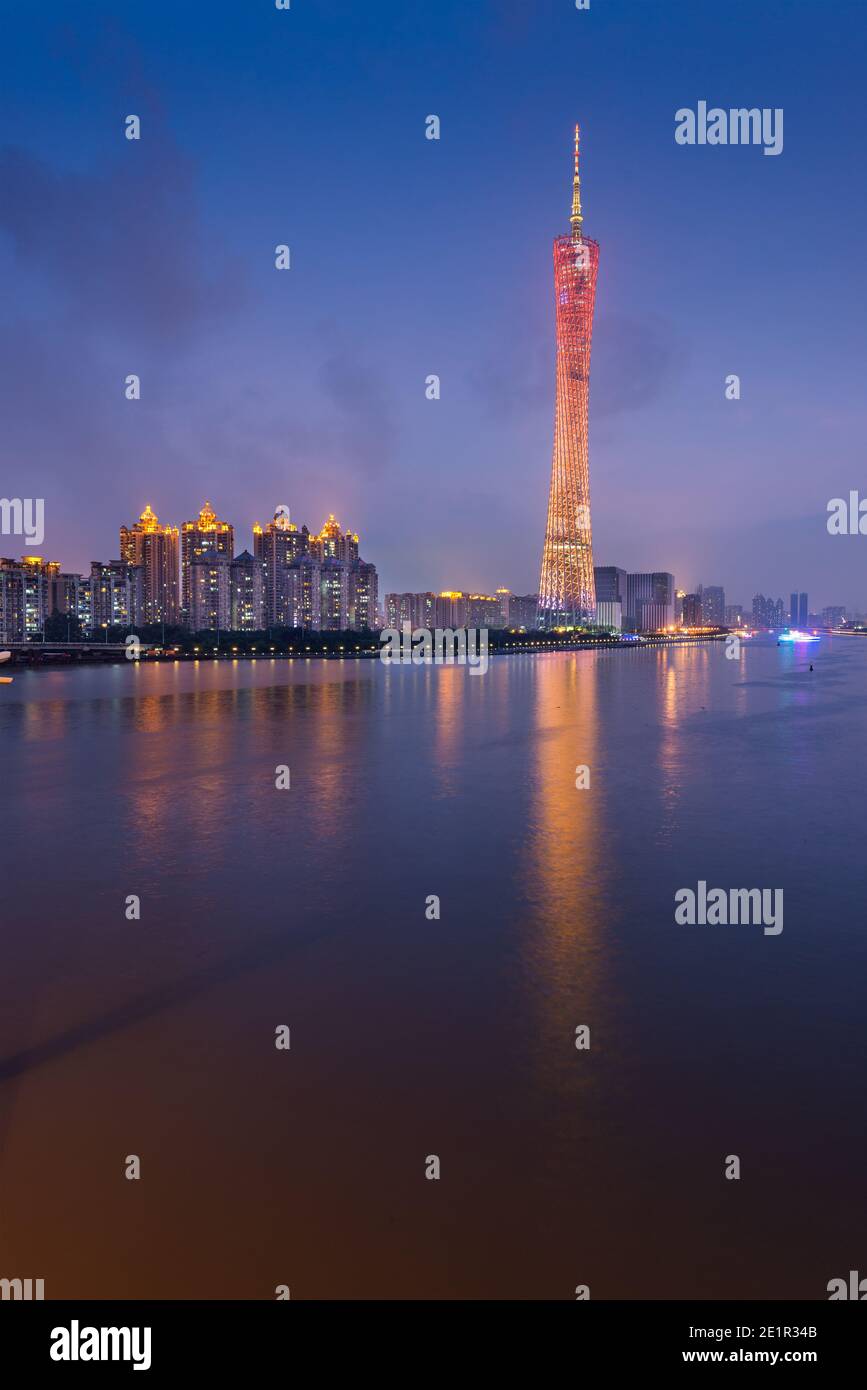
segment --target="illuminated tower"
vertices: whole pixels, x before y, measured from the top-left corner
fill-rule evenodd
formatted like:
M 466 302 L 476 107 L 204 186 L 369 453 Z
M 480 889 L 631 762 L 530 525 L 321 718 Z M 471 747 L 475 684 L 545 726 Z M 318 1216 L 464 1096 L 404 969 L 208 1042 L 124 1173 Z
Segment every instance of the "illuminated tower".
M 557 237 L 553 246 L 556 325 L 556 393 L 553 455 L 547 521 L 540 581 L 538 625 L 543 628 L 580 626 L 595 620 L 595 593 L 590 513 L 588 429 L 589 375 L 593 316 L 600 245 L 583 233 L 579 169 L 579 126 L 575 126 L 573 196 L 570 234 Z

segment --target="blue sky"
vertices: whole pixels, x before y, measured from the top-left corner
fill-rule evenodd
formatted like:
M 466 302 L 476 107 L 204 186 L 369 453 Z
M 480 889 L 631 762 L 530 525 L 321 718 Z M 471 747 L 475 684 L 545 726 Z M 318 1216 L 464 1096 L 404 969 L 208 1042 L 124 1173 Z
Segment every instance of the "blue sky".
M 150 502 L 163 520 L 181 523 L 207 498 L 235 524 L 240 548 L 279 502 L 317 528 L 329 511 L 358 531 L 386 589 L 537 587 L 550 465 L 554 363 L 551 240 L 568 227 L 572 125 L 581 122 L 585 229 L 602 243 L 591 383 L 591 485 L 596 563 L 673 570 L 679 584 L 724 583 L 730 601 L 808 588 L 813 607 L 836 602 L 867 610 L 866 538 L 827 536 L 827 500 L 867 486 L 865 460 L 865 114 L 863 77 L 867 7 L 844 0 L 593 0 L 585 13 L 568 0 L 481 0 L 478 4 L 297 0 L 283 13 L 268 0 L 66 4 L 51 0 L 32 8 L 4 2 L 0 142 L 0 494 L 46 498 L 46 553 L 73 569 L 117 554 L 117 529 Z M 674 112 L 698 104 L 784 108 L 784 152 L 771 158 L 755 147 L 681 147 L 674 142 Z M 127 373 L 141 374 L 142 401 L 123 399 Z M 274 246 L 291 245 L 292 270 L 273 269 Z M 141 142 L 123 139 L 128 112 L 142 117 Z M 741 401 L 724 400 L 726 374 L 741 376 Z M 427 374 L 441 376 L 442 400 L 425 400 Z M 425 140 L 425 116 L 440 116 L 441 140 Z

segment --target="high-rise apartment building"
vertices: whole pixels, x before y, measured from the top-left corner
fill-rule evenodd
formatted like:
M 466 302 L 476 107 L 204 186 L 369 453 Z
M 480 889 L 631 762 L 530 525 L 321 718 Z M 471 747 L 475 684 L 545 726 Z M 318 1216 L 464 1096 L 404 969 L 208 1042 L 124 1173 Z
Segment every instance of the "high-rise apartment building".
M 509 599 L 507 626 L 512 629 L 533 630 L 537 626 L 538 608 L 538 594 L 528 594 L 524 595 L 512 594 Z
M 300 529 L 290 520 L 288 511 L 278 507 L 272 521 L 264 528 L 258 525 L 253 528 L 254 556 L 263 563 L 266 626 L 287 627 L 302 626 L 295 620 L 296 614 L 293 595 L 298 587 L 297 576 L 293 579 L 289 574 L 289 567 L 310 553 L 310 534 L 306 525 Z
M 386 626 L 394 630 L 401 630 L 404 622 L 409 623 L 414 630 L 418 625 L 413 620 L 413 603 L 415 595 L 409 592 L 399 593 L 394 592 L 385 594 L 385 612 Z
M 45 561 L 40 555 L 25 555 L 19 561 L 9 558 L 0 558 L 0 641 L 21 642 L 42 631 L 45 620 L 51 614 L 50 599 L 52 587 L 60 581 L 59 562 Z
M 466 626 L 478 629 L 498 629 L 503 627 L 501 601 L 497 595 L 469 594 L 466 597 Z
M 191 557 L 189 568 L 189 605 L 188 625 L 193 632 L 227 630 L 231 629 L 231 558 L 224 550 L 215 548 L 200 551 Z
M 761 594 L 754 595 L 752 607 L 752 623 L 754 627 L 775 630 L 785 626 L 785 609 L 782 599 L 774 600 Z
M 347 564 L 356 562 L 359 557 L 359 536 L 348 530 L 344 533 L 332 513 L 330 514 L 318 535 L 310 537 L 310 552 L 316 560 L 333 559 Z
M 161 526 L 156 515 L 148 505 L 137 522 L 130 528 L 120 527 L 120 559 L 130 565 L 141 569 L 141 613 L 138 621 L 147 624 L 164 622 L 177 624 L 180 618 L 179 575 L 179 533 L 177 527 Z
M 823 626 L 835 628 L 842 625 L 846 620 L 846 609 L 842 606 L 828 606 L 822 610 L 821 619 Z
M 453 629 L 467 627 L 467 595 L 462 591 L 444 591 L 436 596 L 435 605 L 435 627 Z
M 378 578 L 375 566 L 362 560 L 356 560 L 349 568 L 349 628 L 356 631 L 367 630 L 374 630 L 377 626 L 378 592 Z
M 725 626 L 725 597 L 724 588 L 720 586 L 704 586 L 701 591 L 703 614 L 705 625 L 712 626 Z
M 320 594 L 320 630 L 329 631 L 345 630 L 349 628 L 349 566 L 335 558 L 326 558 L 318 562 Z
M 78 615 L 84 629 L 95 633 L 103 629 L 114 627 L 131 627 L 135 621 L 136 571 L 121 561 L 104 562 L 92 561 L 89 578 L 79 580 L 77 608 Z
M 386 626 L 392 629 L 401 630 L 404 623 L 408 622 L 413 630 L 424 628 L 432 629 L 436 628 L 436 595 L 431 592 L 407 593 L 390 593 L 385 595 L 385 612 Z
M 265 587 L 263 562 L 245 550 L 231 561 L 229 568 L 230 592 L 230 625 L 233 631 L 259 631 L 265 628 Z
M 682 600 L 682 627 L 687 628 L 698 628 L 705 625 L 705 615 L 703 609 L 703 595 L 697 592 L 690 594 L 684 594 Z
M 289 597 L 291 618 L 288 626 L 316 631 L 321 629 L 321 567 L 309 554 L 302 556 L 288 568 Z
M 181 557 L 181 599 L 183 620 L 191 626 L 190 619 L 192 598 L 191 591 L 191 567 L 193 560 L 206 551 L 215 551 L 226 555 L 230 562 L 234 554 L 234 530 L 230 523 L 218 519 L 210 503 L 206 501 L 196 520 L 183 522 L 180 533 Z

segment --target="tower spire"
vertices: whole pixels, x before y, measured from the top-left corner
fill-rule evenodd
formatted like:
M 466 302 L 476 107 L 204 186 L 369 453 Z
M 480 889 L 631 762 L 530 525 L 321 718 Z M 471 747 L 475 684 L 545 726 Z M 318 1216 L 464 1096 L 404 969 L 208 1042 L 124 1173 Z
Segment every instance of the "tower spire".
M 572 211 L 570 219 L 573 240 L 579 239 L 581 235 L 583 218 L 581 210 L 581 201 L 579 163 L 580 128 L 576 122 L 574 137 L 574 165 L 573 188 Z

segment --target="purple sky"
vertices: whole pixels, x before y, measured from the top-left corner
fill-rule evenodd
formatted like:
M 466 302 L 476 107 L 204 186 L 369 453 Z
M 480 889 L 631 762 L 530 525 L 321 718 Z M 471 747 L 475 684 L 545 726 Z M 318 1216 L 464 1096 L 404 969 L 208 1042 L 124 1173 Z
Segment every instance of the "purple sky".
M 117 529 L 150 503 L 164 521 L 183 522 L 207 499 L 235 525 L 239 550 L 280 502 L 317 529 L 329 511 L 358 531 L 385 589 L 536 589 L 545 520 L 553 413 L 552 238 L 569 225 L 571 126 L 581 120 L 586 230 L 602 243 L 591 386 L 591 488 L 596 563 L 672 571 L 681 586 L 723 583 L 730 602 L 807 588 L 813 609 L 836 602 L 867 610 L 867 537 L 829 537 L 827 500 L 867 486 L 865 459 L 865 251 L 863 52 L 867 19 L 862 3 L 611 1 L 579 13 L 565 0 L 358 4 L 299 0 L 284 14 L 263 3 L 117 5 L 91 0 L 84 14 L 52 0 L 4 19 L 0 153 L 0 407 L 3 421 L 0 495 L 46 498 L 46 555 L 73 569 L 117 555 Z M 784 153 L 772 159 L 754 147 L 678 147 L 674 111 L 698 104 L 784 108 Z M 130 371 L 142 376 L 142 401 L 126 402 L 122 383 Z M 273 269 L 275 244 L 292 247 L 291 271 Z M 142 141 L 123 139 L 127 113 L 142 117 Z M 742 400 L 724 400 L 726 374 L 741 376 Z M 425 400 L 427 374 L 442 377 L 442 400 Z M 428 113 L 441 116 L 440 142 L 423 138 Z M 19 540 L 0 536 L 0 554 L 21 554 Z

